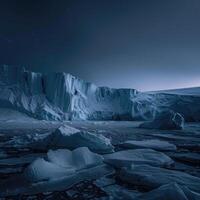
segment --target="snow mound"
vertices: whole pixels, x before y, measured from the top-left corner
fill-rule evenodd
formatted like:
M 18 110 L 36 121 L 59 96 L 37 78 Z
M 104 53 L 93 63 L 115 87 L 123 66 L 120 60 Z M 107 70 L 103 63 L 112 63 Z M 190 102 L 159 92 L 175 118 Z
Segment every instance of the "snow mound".
M 188 189 L 189 189 L 196 192 L 200 192 L 200 186 L 199 188 L 200 182 L 200 178 L 193 176 L 183 172 L 155 167 L 147 165 L 136 165 L 129 168 L 125 168 L 121 170 L 120 175 L 120 179 L 131 184 L 137 185 L 141 187 L 149 190 L 157 188 L 163 185 L 176 182 L 177 184 L 188 187 Z
M 47 158 L 45 161 L 42 157 L 37 159 L 27 167 L 24 173 L 24 176 L 31 182 L 37 182 L 52 179 L 56 179 L 60 177 L 69 176 L 76 172 L 80 170 L 89 168 L 94 167 L 101 164 L 103 159 L 100 155 L 93 153 L 87 148 L 86 147 L 83 147 L 76 149 L 73 151 L 63 149 L 54 151 L 50 150 L 47 154 Z
M 200 199 L 200 194 L 192 191 L 190 190 L 186 187 L 179 185 L 175 183 L 170 183 L 165 185 L 164 185 L 147 193 L 138 196 L 133 200 L 196 200 Z
M 184 128 L 184 118 L 179 113 L 175 113 L 172 111 L 166 110 L 168 111 L 164 111 L 158 114 L 153 121 L 149 122 L 144 122 L 144 123 L 140 125 L 140 128 L 157 129 L 165 130 L 182 129 Z
M 44 144 L 48 145 L 48 147 L 53 148 L 63 148 L 74 149 L 80 147 L 87 147 L 92 151 L 102 153 L 108 153 L 113 152 L 114 147 L 112 145 L 109 139 L 100 134 L 93 134 L 89 132 L 85 131 L 81 131 L 77 129 L 64 125 L 55 130 L 56 131 L 52 133 L 45 138 L 42 142 Z
M 172 159 L 163 153 L 150 149 L 137 149 L 133 150 L 129 150 L 121 151 L 110 154 L 104 156 L 104 162 L 114 166 L 115 167 L 127 167 L 136 164 L 148 164 L 154 166 L 169 166 L 173 164 L 174 163 Z
M 163 141 L 154 139 L 150 139 L 148 140 L 144 140 L 140 141 L 130 140 L 123 142 L 125 143 L 123 143 L 119 145 L 125 148 L 135 149 L 142 148 L 148 148 L 160 151 L 174 151 L 176 150 L 176 146 L 175 145 L 170 143 L 166 141 Z

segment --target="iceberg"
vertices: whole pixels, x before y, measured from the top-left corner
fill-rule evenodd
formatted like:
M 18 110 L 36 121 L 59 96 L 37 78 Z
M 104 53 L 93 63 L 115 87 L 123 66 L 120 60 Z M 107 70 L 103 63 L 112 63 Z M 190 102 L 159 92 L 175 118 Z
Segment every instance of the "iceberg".
M 200 121 L 200 117 L 199 113 L 200 107 L 200 95 L 198 95 L 197 94 L 197 90 L 195 94 L 192 93 L 188 94 L 188 92 L 183 93 L 185 92 L 180 93 L 179 90 L 174 90 L 173 94 L 167 91 L 165 92 L 160 91 L 154 92 L 139 92 L 135 97 L 133 100 L 133 105 L 135 105 L 133 110 L 134 114 L 134 119 L 146 120 L 151 121 L 155 119 L 155 116 L 163 111 L 170 110 L 180 114 L 184 119 L 187 122 L 191 122 Z M 191 91 L 194 88 L 190 88 Z M 198 90 L 199 94 L 200 94 L 200 90 Z
M 173 111 L 167 110 L 168 111 L 163 111 L 155 116 L 154 120 L 150 122 L 145 122 L 140 125 L 140 128 L 154 129 L 169 130 L 179 130 L 184 128 L 184 118 L 178 113 L 174 113 Z

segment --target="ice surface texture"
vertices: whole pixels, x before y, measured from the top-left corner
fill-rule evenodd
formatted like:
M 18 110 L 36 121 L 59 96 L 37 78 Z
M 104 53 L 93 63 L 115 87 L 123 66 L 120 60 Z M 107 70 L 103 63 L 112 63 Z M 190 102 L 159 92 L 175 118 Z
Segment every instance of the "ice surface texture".
M 176 146 L 175 145 L 170 143 L 166 141 L 163 141 L 155 139 L 150 139 L 148 140 L 140 140 L 142 141 L 134 140 L 130 140 L 123 142 L 125 143 L 120 144 L 121 147 L 132 149 L 144 148 L 148 148 L 160 151 L 174 151 L 176 150 Z
M 69 74 L 63 73 L 58 73 L 44 74 L 27 71 L 23 68 L 12 66 L 4 66 L 0 66 L 0 106 L 4 108 L 11 108 L 25 113 L 35 118 L 49 120 L 87 120 L 136 120 L 138 119 L 153 120 L 156 114 L 164 109 L 169 109 L 179 113 L 188 121 L 200 121 L 200 96 L 196 95 L 173 94 L 161 93 L 143 93 L 133 89 L 116 89 L 105 87 L 98 87 L 95 85 L 77 78 Z
M 147 193 L 142 195 L 138 195 L 138 197 L 132 199 L 135 200 L 199 200 L 200 198 L 200 194 L 192 191 L 187 188 L 189 187 L 179 185 L 175 183 L 171 183 L 162 186 Z
M 124 169 L 121 170 L 120 177 L 122 180 L 135 185 L 138 185 L 148 190 L 154 189 L 161 186 L 165 184 L 169 184 L 170 183 L 175 182 L 180 185 L 188 187 L 190 190 L 195 191 L 199 193 L 200 191 L 200 186 L 199 188 L 200 182 L 200 178 L 198 177 L 193 176 L 183 172 L 165 169 L 163 168 L 155 167 L 147 165 L 135 165 L 131 167 Z
M 114 166 L 115 167 L 126 167 L 137 164 L 139 165 L 148 164 L 154 166 L 169 166 L 173 164 L 174 162 L 172 159 L 163 153 L 150 149 L 136 149 L 134 150 L 126 150 L 117 152 L 110 154 L 104 156 L 105 160 L 105 162 L 110 164 Z

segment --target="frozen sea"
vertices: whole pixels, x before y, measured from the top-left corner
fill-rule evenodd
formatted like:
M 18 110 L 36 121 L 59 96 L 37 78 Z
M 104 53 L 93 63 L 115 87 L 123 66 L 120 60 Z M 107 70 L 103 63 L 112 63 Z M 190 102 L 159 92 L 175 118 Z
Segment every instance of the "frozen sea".
M 165 141 L 175 145 L 177 149 L 165 151 L 161 149 L 160 151 L 174 160 L 174 164 L 164 168 L 177 172 L 184 172 L 195 177 L 200 178 L 200 123 L 186 123 L 184 130 L 156 130 L 142 129 L 138 127 L 142 122 L 140 121 L 67 121 L 63 122 L 45 121 L 36 120 L 29 117 L 16 111 L 5 109 L 1 109 L 0 120 L 0 183 L 5 185 L 5 181 L 22 173 L 25 168 L 38 157 L 44 156 L 47 152 L 44 150 L 40 150 L 21 145 L 17 145 L 17 141 L 21 139 L 23 135 L 28 135 L 31 139 L 31 135 L 39 135 L 50 133 L 54 131 L 59 127 L 64 124 L 84 131 L 88 131 L 95 134 L 101 134 L 110 139 L 116 151 L 128 150 L 125 146 L 121 145 L 123 142 L 132 140 L 136 141 L 147 140 L 156 140 Z M 46 191 L 38 193 L 28 194 L 20 194 L 14 195 L 10 194 L 6 197 L 2 197 L 2 199 L 72 199 L 117 199 L 119 190 L 122 195 L 121 199 L 123 199 L 125 194 L 127 199 L 134 199 L 135 196 L 151 191 L 151 189 L 147 189 L 134 183 L 127 182 L 117 178 L 118 176 L 118 170 L 110 176 L 99 179 L 85 180 L 75 184 L 72 187 L 64 189 L 63 188 L 49 189 L 51 191 Z

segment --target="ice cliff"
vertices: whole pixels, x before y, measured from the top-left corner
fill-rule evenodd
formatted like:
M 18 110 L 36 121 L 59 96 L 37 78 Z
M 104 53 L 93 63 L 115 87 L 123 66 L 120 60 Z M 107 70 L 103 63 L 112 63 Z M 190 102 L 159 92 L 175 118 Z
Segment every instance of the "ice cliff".
M 11 108 L 27 114 L 38 119 L 53 120 L 135 120 L 139 119 L 146 120 L 153 119 L 156 114 L 166 108 L 182 114 L 187 121 L 200 121 L 200 96 L 173 94 L 156 93 L 152 94 L 148 93 L 141 93 L 134 89 L 116 89 L 105 87 L 98 87 L 95 85 L 65 73 L 54 73 L 44 74 L 27 71 L 23 68 L 16 66 L 8 66 L 4 65 L 0 67 L 0 107 L 5 108 Z
M 137 93 L 137 91 L 133 89 L 113 89 L 105 87 L 98 87 L 93 84 L 74 77 L 72 75 L 64 73 L 58 73 L 44 74 L 27 71 L 23 68 L 16 66 L 8 66 L 4 65 L 0 67 L 0 107 L 7 108 L 12 108 L 28 114 L 33 117 L 40 119 L 51 120 L 76 120 L 81 119 L 85 120 L 87 119 L 91 120 L 132 119 L 132 99 Z

